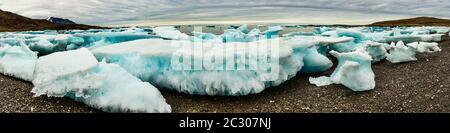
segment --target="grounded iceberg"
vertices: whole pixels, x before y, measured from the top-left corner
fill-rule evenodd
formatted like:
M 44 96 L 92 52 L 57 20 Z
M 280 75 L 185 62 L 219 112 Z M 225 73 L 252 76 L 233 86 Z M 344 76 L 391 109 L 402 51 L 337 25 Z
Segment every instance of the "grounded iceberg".
M 416 49 L 416 52 L 423 53 L 431 53 L 443 51 L 439 48 L 438 43 L 432 42 L 433 43 L 421 42 L 415 42 L 413 43 L 407 44 L 408 46 L 413 48 Z
M 179 31 L 174 27 L 173 27 L 167 26 L 169 27 L 159 27 L 153 28 L 153 32 L 158 36 L 169 39 L 174 40 L 187 40 L 189 39 L 189 35 L 183 33 Z
M 415 61 L 417 60 L 416 55 L 416 49 L 413 48 L 405 45 L 402 41 L 401 41 L 394 45 L 394 43 L 391 44 L 391 49 L 390 49 L 386 59 L 392 63 L 398 63 Z
M 130 74 L 125 70 L 117 65 L 97 61 L 90 51 L 84 48 L 78 50 L 63 52 L 59 52 L 39 58 L 37 62 L 33 83 L 34 87 L 32 91 L 37 96 L 46 95 L 50 97 L 62 97 L 66 96 L 85 103 L 90 106 L 109 112 L 172 112 L 170 107 L 157 89 L 148 83 L 143 82 Z
M 32 81 L 33 79 L 33 74 L 35 67 L 36 62 L 38 58 L 36 53 L 32 51 L 26 46 L 23 45 L 19 46 L 12 46 L 6 45 L 2 47 L 0 47 L 0 73 L 22 79 L 28 81 Z
M 280 51 L 272 51 L 279 55 L 278 62 L 264 62 L 255 59 L 267 58 L 269 53 L 257 53 L 256 50 L 260 50 L 266 48 L 273 48 L 276 44 L 269 44 L 267 40 L 250 43 L 245 43 L 239 42 L 226 44 L 227 48 L 236 49 L 236 51 L 223 54 L 223 45 L 206 44 L 203 48 L 203 56 L 195 54 L 202 51 L 190 51 L 191 46 L 189 41 L 148 40 L 139 40 L 113 45 L 92 50 L 98 60 L 105 58 L 107 62 L 117 64 L 124 68 L 134 75 L 161 88 L 170 89 L 189 94 L 208 95 L 223 95 L 238 96 L 258 93 L 271 86 L 276 86 L 293 77 L 300 70 L 303 65 L 302 59 L 304 55 L 300 54 L 291 57 L 293 52 L 302 51 L 308 47 L 301 44 L 291 47 L 288 45 L 276 45 Z M 246 47 L 253 47 L 255 51 L 246 52 Z M 191 64 L 191 60 L 200 61 L 200 64 Z M 246 66 L 246 60 L 247 58 L 251 63 Z M 232 60 L 235 56 L 237 60 Z M 249 60 L 253 57 L 255 60 Z M 180 59 L 188 61 L 180 61 Z M 271 67 L 272 71 L 268 71 Z
M 336 69 L 330 77 L 310 78 L 310 82 L 319 86 L 323 86 L 333 84 L 341 84 L 349 88 L 354 91 L 365 91 L 370 90 L 375 88 L 375 76 L 373 72 L 371 67 L 371 63 L 372 59 L 368 52 L 363 49 L 357 49 L 356 51 L 347 53 L 339 53 L 334 51 L 329 52 L 338 59 L 339 63 Z

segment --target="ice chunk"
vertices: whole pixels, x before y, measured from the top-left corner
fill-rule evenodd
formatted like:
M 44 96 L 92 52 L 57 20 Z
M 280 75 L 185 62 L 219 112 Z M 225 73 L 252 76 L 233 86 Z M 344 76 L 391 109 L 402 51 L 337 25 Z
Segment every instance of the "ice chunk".
M 331 45 L 330 44 L 330 49 L 338 52 L 349 52 L 353 51 L 359 47 L 364 47 L 364 43 L 362 42 L 357 43 L 353 42 L 348 42 L 344 43 L 338 43 Z
M 87 49 L 82 48 L 77 50 L 55 53 L 39 58 L 36 66 L 35 77 L 33 81 L 34 87 L 32 91 L 37 96 L 46 95 L 50 97 L 62 97 L 66 96 L 85 103 L 90 106 L 109 112 L 172 112 L 170 107 L 157 89 L 148 83 L 143 82 L 130 74 L 125 70 L 117 65 L 103 63 L 105 62 L 98 63 L 94 56 Z
M 38 57 L 37 58 L 37 53 L 34 52 L 30 50 L 27 46 L 23 45 L 19 46 L 5 46 L 0 48 L 0 72 L 3 74 L 11 76 L 22 79 L 28 81 L 32 81 L 33 79 L 33 74 L 36 62 Z
M 169 39 L 174 40 L 188 40 L 189 38 L 189 36 L 188 35 L 181 32 L 174 27 L 155 27 L 157 28 L 153 28 L 153 32 L 158 36 Z
M 406 62 L 415 61 L 418 59 L 415 57 L 416 53 L 416 49 L 411 47 L 406 46 L 402 41 L 401 41 L 396 44 L 396 45 L 393 43 L 391 43 L 391 49 L 390 49 L 386 59 L 392 63 L 399 63 Z
M 353 41 L 356 43 L 358 43 L 365 40 L 365 35 L 361 32 L 354 29 L 348 29 L 338 28 L 337 27 L 336 32 L 339 37 L 352 37 L 356 40 Z
M 236 29 L 239 30 L 244 33 L 247 34 L 249 33 L 248 25 L 246 24 L 243 25 Z
M 269 26 L 267 31 L 264 32 L 265 35 L 267 39 L 271 39 L 277 37 L 278 37 L 279 32 L 283 30 L 284 29 L 280 26 Z
M 284 37 L 288 37 L 301 36 L 312 36 L 316 35 L 312 32 L 291 32 L 289 33 L 281 35 Z
M 386 38 L 393 34 L 392 31 L 383 31 L 385 32 L 380 32 L 368 33 L 364 33 L 365 37 L 365 40 L 370 40 L 375 42 L 386 43 Z
M 422 42 L 418 43 L 420 42 L 416 42 L 414 43 L 410 43 L 406 45 L 408 46 L 416 49 L 417 52 L 422 53 L 431 53 L 443 51 L 439 48 L 438 43 L 433 42 L 433 43 Z
M 304 65 L 301 70 L 301 73 L 313 73 L 322 72 L 327 70 L 332 67 L 333 63 L 325 56 L 319 53 L 317 48 L 316 47 L 319 43 L 318 41 L 312 40 L 305 40 L 301 38 L 294 38 L 296 39 L 292 39 L 288 40 L 291 41 L 288 43 L 297 43 L 302 44 L 303 47 L 301 47 L 303 51 L 301 51 L 304 57 L 303 59 Z M 307 46 L 309 47 L 304 47 Z
M 422 41 L 420 40 L 423 39 L 419 36 L 413 35 L 400 35 L 396 36 L 390 36 L 386 37 L 386 42 L 389 43 L 393 42 L 397 43 L 397 42 L 401 41 L 405 43 L 409 43 Z
M 29 48 L 34 51 L 36 51 L 41 55 L 46 55 L 55 52 L 61 51 L 65 51 L 66 50 L 67 42 L 68 35 L 60 34 L 62 35 L 44 35 L 34 38 L 30 39 Z
M 312 84 L 314 84 L 319 87 L 326 86 L 333 84 L 333 82 L 332 82 L 330 77 L 324 76 L 319 77 L 315 78 L 311 77 L 309 78 L 309 82 Z
M 192 32 L 193 36 L 199 39 L 204 40 L 213 40 L 217 39 L 217 36 L 211 33 L 207 33 L 197 32 L 193 31 L 195 32 Z
M 380 61 L 386 58 L 387 51 L 385 47 L 384 48 L 385 44 L 374 42 L 368 41 L 366 42 L 367 44 L 367 49 L 366 49 L 371 57 L 373 58 L 372 63 L 375 63 Z
M 23 45 L 25 44 L 23 40 L 24 40 L 23 38 L 13 37 L 9 38 L 0 38 L 0 46 L 3 45 L 18 46 Z
M 68 48 L 69 50 L 78 48 L 83 47 L 87 48 L 92 49 L 117 43 L 135 40 L 142 39 L 157 38 L 159 37 L 149 35 L 145 32 L 129 32 L 123 31 L 125 32 L 110 32 L 90 33 L 79 33 L 75 34 L 71 37 L 68 38 L 68 44 L 69 44 Z
M 341 84 L 345 86 L 354 91 L 365 91 L 370 90 L 375 88 L 375 76 L 372 70 L 371 65 L 371 61 L 372 59 L 365 49 L 360 48 L 355 51 L 346 53 L 339 53 L 335 51 L 330 52 L 333 56 L 337 57 L 339 62 L 337 67 L 329 79 L 328 77 L 310 78 L 310 83 L 315 84 L 319 86 L 323 86 L 332 83 L 337 84 Z
M 230 62 L 223 61 L 226 59 L 234 58 L 241 59 L 247 56 L 246 52 L 252 53 L 262 47 L 270 47 L 276 44 L 263 41 L 244 43 L 240 42 L 228 43 L 226 45 L 218 44 L 207 44 L 207 46 L 216 46 L 214 47 L 203 47 L 202 51 L 190 51 L 191 42 L 187 41 L 153 40 L 137 40 L 109 46 L 93 50 L 93 52 L 98 59 L 105 58 L 108 62 L 118 64 L 132 74 L 145 81 L 147 81 L 160 88 L 174 90 L 188 94 L 205 95 L 239 96 L 258 93 L 262 92 L 265 88 L 278 85 L 295 76 L 302 67 L 304 52 L 307 47 L 297 43 L 291 42 L 293 44 L 279 45 L 279 63 L 273 64 L 273 71 L 280 70 L 276 73 L 269 73 L 267 76 L 267 71 L 258 69 L 249 69 L 252 68 L 258 68 L 258 66 L 267 67 L 263 60 L 259 60 L 252 63 L 246 64 L 246 61 L 239 61 L 235 60 Z M 190 63 L 190 60 L 204 61 L 200 68 L 194 69 L 195 63 L 184 67 L 177 65 L 181 58 L 183 62 L 186 58 Z M 264 58 L 268 52 L 255 55 L 251 53 L 247 59 Z M 224 53 L 224 46 L 233 49 L 237 51 L 228 54 Z M 210 62 L 211 60 L 205 62 L 203 58 L 210 59 L 207 57 L 215 57 L 216 62 Z M 261 80 L 266 76 L 275 79 L 271 80 Z M 237 66 L 246 66 L 248 67 L 237 69 Z M 180 67 L 188 69 L 176 69 Z M 175 48 L 173 44 L 179 45 Z
M 229 42 L 250 42 L 251 40 L 248 35 L 244 33 L 239 30 L 233 29 L 229 29 L 225 30 L 223 34 L 221 36 L 224 43 Z
M 318 52 L 316 47 L 315 45 L 312 47 L 307 49 L 304 59 L 304 65 L 302 69 L 301 68 L 301 73 L 312 73 L 323 72 L 327 70 L 332 67 L 333 63 L 327 57 L 323 55 Z
M 64 52 L 60 52 L 52 54 L 48 56 L 44 56 L 39 58 L 35 71 L 33 83 L 35 84 L 41 84 L 49 82 L 58 78 L 59 77 L 64 77 L 65 75 L 69 75 L 74 73 L 78 73 L 83 71 L 87 71 L 87 70 L 96 66 L 98 62 L 94 56 L 86 49 L 81 49 L 79 50 L 70 51 Z
M 332 29 L 328 27 L 316 27 L 315 26 L 314 31 L 316 34 L 321 34 L 328 31 L 331 31 Z
M 259 29 L 255 28 L 256 29 L 251 30 L 247 35 L 250 40 L 251 41 L 255 41 L 259 39 L 260 37 L 261 31 Z
M 299 40 L 309 40 L 313 41 L 318 42 L 317 47 L 319 53 L 326 56 L 328 54 L 330 45 L 340 43 L 345 43 L 353 41 L 353 38 L 349 37 L 338 37 L 340 38 L 335 37 L 331 37 L 313 36 L 294 36 L 296 37 L 287 38 L 288 40 L 292 38 L 292 39 Z
M 437 42 L 441 41 L 441 36 L 442 38 L 443 34 L 434 34 L 430 35 L 416 35 L 418 36 L 422 39 L 419 41 L 428 42 Z

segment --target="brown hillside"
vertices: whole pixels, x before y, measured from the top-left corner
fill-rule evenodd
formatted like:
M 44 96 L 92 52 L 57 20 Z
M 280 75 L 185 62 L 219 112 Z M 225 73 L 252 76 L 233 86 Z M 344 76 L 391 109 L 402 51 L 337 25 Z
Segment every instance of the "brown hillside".
M 378 22 L 368 25 L 369 26 L 450 26 L 450 20 L 431 17 L 418 17 L 414 18 L 405 19 L 386 21 Z
M 77 24 L 68 24 L 64 25 L 60 24 L 54 24 L 50 22 L 43 20 L 33 19 L 29 18 L 10 12 L 0 10 L 0 32 L 11 31 L 18 31 L 39 30 L 58 30 L 75 29 L 79 29 L 83 30 L 90 29 L 96 29 L 101 28 L 103 27 L 85 25 Z

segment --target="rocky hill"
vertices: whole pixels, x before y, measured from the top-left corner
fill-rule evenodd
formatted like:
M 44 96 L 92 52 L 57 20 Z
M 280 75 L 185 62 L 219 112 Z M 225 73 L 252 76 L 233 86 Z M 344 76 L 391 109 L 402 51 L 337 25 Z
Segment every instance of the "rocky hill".
M 14 31 L 18 31 L 39 30 L 58 30 L 75 29 L 79 29 L 83 30 L 88 29 L 96 29 L 101 28 L 103 27 L 85 25 L 81 24 L 63 24 L 53 23 L 46 20 L 34 19 L 28 18 L 14 13 L 1 10 L 0 11 L 0 32 Z

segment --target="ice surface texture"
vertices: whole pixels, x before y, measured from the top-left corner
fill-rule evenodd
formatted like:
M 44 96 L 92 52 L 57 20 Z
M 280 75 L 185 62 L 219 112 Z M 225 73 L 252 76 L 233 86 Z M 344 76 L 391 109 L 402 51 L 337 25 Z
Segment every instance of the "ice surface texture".
M 11 76 L 28 81 L 32 81 L 33 79 L 33 74 L 37 59 L 38 59 L 37 54 L 29 49 L 28 47 L 24 45 L 18 46 L 12 46 L 6 45 L 2 47 L 0 45 L 0 72 L 3 74 Z
M 145 112 L 149 113 L 156 112 L 172 112 L 170 107 L 157 89 L 148 83 L 142 81 L 128 73 L 127 71 L 115 64 L 108 64 L 104 62 L 99 63 L 89 50 L 83 48 L 71 51 L 54 53 L 40 58 L 37 62 L 33 83 L 35 87 L 31 90 L 37 96 L 46 95 L 50 97 L 62 97 L 66 96 L 85 103 L 90 106 L 100 109 L 107 112 Z
M 174 53 L 178 53 L 185 54 L 195 60 L 201 60 L 206 56 L 210 56 L 216 54 L 215 56 L 227 58 L 249 58 L 246 53 L 246 46 L 250 47 L 261 46 L 271 46 L 265 41 L 246 43 L 239 42 L 233 43 L 226 43 L 227 47 L 236 48 L 237 52 L 230 55 L 221 55 L 223 49 L 209 49 L 204 47 L 203 56 L 193 54 L 198 52 L 189 52 L 187 48 L 173 47 L 173 43 L 184 45 L 188 45 L 189 41 L 146 40 L 138 40 L 100 48 L 93 51 L 98 60 L 105 58 L 108 62 L 118 64 L 134 75 L 161 88 L 170 89 L 189 94 L 206 95 L 215 95 L 238 96 L 259 93 L 268 87 L 276 86 L 295 76 L 302 67 L 303 63 L 304 52 L 309 48 L 313 48 L 311 44 L 305 44 L 293 42 L 285 45 L 280 45 L 279 52 L 279 63 L 274 64 L 279 68 L 279 73 L 268 73 L 263 70 L 258 69 L 254 70 L 253 69 L 237 70 L 232 66 L 246 66 L 244 61 L 226 62 L 221 62 L 210 64 L 204 64 L 200 70 L 183 70 L 173 69 L 173 61 L 179 61 L 173 57 Z M 257 68 L 263 62 L 256 62 L 246 67 Z M 277 77 L 276 79 L 268 81 L 261 80 L 261 77 Z M 230 67 L 234 68 L 229 70 L 217 70 L 213 68 Z M 249 49 L 253 51 L 258 49 Z M 260 57 L 265 55 L 256 55 Z

